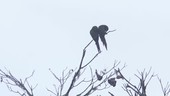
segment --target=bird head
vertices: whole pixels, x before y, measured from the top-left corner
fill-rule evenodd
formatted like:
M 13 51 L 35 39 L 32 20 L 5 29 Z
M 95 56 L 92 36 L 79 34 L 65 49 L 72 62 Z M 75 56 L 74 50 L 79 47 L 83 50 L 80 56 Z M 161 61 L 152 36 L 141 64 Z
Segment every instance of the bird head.
M 103 76 L 99 75 L 97 71 L 97 68 L 95 71 L 97 78 L 99 81 L 102 80 Z
M 100 24 L 99 29 L 105 32 L 107 32 L 109 29 L 107 25 L 101 25 Z
M 91 30 L 98 30 L 97 26 L 93 26 Z

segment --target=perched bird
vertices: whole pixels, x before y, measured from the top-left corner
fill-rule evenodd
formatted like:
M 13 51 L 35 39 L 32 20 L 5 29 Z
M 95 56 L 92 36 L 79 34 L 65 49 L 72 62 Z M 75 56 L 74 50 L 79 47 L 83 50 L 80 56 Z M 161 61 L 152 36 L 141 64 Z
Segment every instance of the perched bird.
M 108 81 L 109 84 L 114 87 L 116 86 L 116 82 L 115 78 L 110 78 Z
M 123 79 L 125 78 L 121 75 L 117 75 L 116 78 L 117 79 Z
M 107 51 L 107 43 L 105 37 L 105 35 L 108 33 L 106 33 L 109 29 L 107 25 L 100 25 L 98 29 L 99 29 L 99 35 L 102 42 L 106 49 Z
M 97 78 L 99 81 L 102 80 L 103 77 L 102 76 L 98 74 L 97 70 L 95 70 L 95 71 Z
M 115 68 L 116 78 L 117 79 L 123 79 L 125 78 L 121 75 L 123 74 L 120 74 L 120 69 L 116 70 Z
M 99 40 L 99 28 L 98 30 L 97 26 L 93 26 L 91 30 L 90 29 L 90 34 L 93 39 L 94 40 L 98 50 L 98 52 L 101 52 L 98 40 Z

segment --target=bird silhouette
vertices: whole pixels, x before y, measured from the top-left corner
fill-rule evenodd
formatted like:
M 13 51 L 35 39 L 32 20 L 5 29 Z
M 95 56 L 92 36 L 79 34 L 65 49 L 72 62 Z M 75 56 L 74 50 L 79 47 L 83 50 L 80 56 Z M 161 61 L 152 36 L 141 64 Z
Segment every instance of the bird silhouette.
M 98 74 L 97 70 L 95 70 L 95 71 L 97 78 L 99 81 L 102 80 L 103 77 L 102 76 Z
M 99 28 L 98 30 L 97 26 L 93 26 L 91 30 L 90 29 L 90 34 L 93 39 L 94 40 L 98 50 L 98 52 L 101 52 L 99 42 L 98 43 L 99 37 Z
M 109 29 L 107 25 L 100 25 L 98 29 L 99 29 L 99 35 L 102 42 L 106 49 L 107 51 L 107 43 L 105 37 L 105 35 L 108 33 L 106 33 Z
M 116 86 L 116 82 L 115 78 L 110 78 L 108 81 L 109 84 L 114 87 Z

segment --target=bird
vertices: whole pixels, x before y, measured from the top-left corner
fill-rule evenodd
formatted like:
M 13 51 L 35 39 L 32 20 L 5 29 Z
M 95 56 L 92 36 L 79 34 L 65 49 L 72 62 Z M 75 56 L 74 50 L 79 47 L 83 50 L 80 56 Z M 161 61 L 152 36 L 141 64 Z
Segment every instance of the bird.
M 116 79 L 124 79 L 123 75 L 120 73 L 120 69 L 116 70 L 115 68 Z
M 116 86 L 116 82 L 115 78 L 110 78 L 108 81 L 109 84 L 114 87 Z
M 102 80 L 103 76 L 99 75 L 96 69 L 95 71 L 97 78 L 99 81 Z
M 107 32 L 109 29 L 107 25 L 101 25 L 97 28 L 99 29 L 98 33 L 99 31 L 99 36 L 102 42 L 106 49 L 107 51 L 107 43 L 105 37 L 105 36 L 107 33 Z
M 90 29 L 90 34 L 93 40 L 94 40 L 97 47 L 98 52 L 101 52 L 99 42 L 99 30 L 97 26 L 93 26 L 91 30 Z

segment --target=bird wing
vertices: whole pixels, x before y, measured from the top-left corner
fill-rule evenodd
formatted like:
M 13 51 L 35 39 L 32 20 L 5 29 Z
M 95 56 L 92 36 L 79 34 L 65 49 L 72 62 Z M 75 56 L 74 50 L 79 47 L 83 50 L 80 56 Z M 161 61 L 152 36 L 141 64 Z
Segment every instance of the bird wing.
M 105 37 L 106 33 L 108 29 L 109 28 L 105 25 L 100 25 L 99 28 L 99 35 L 102 42 L 106 49 L 107 51 L 107 43 Z
M 94 41 L 95 41 L 98 51 L 100 52 L 100 48 L 98 40 L 99 38 L 99 34 L 97 26 L 93 26 L 91 30 L 90 29 L 90 34 Z

